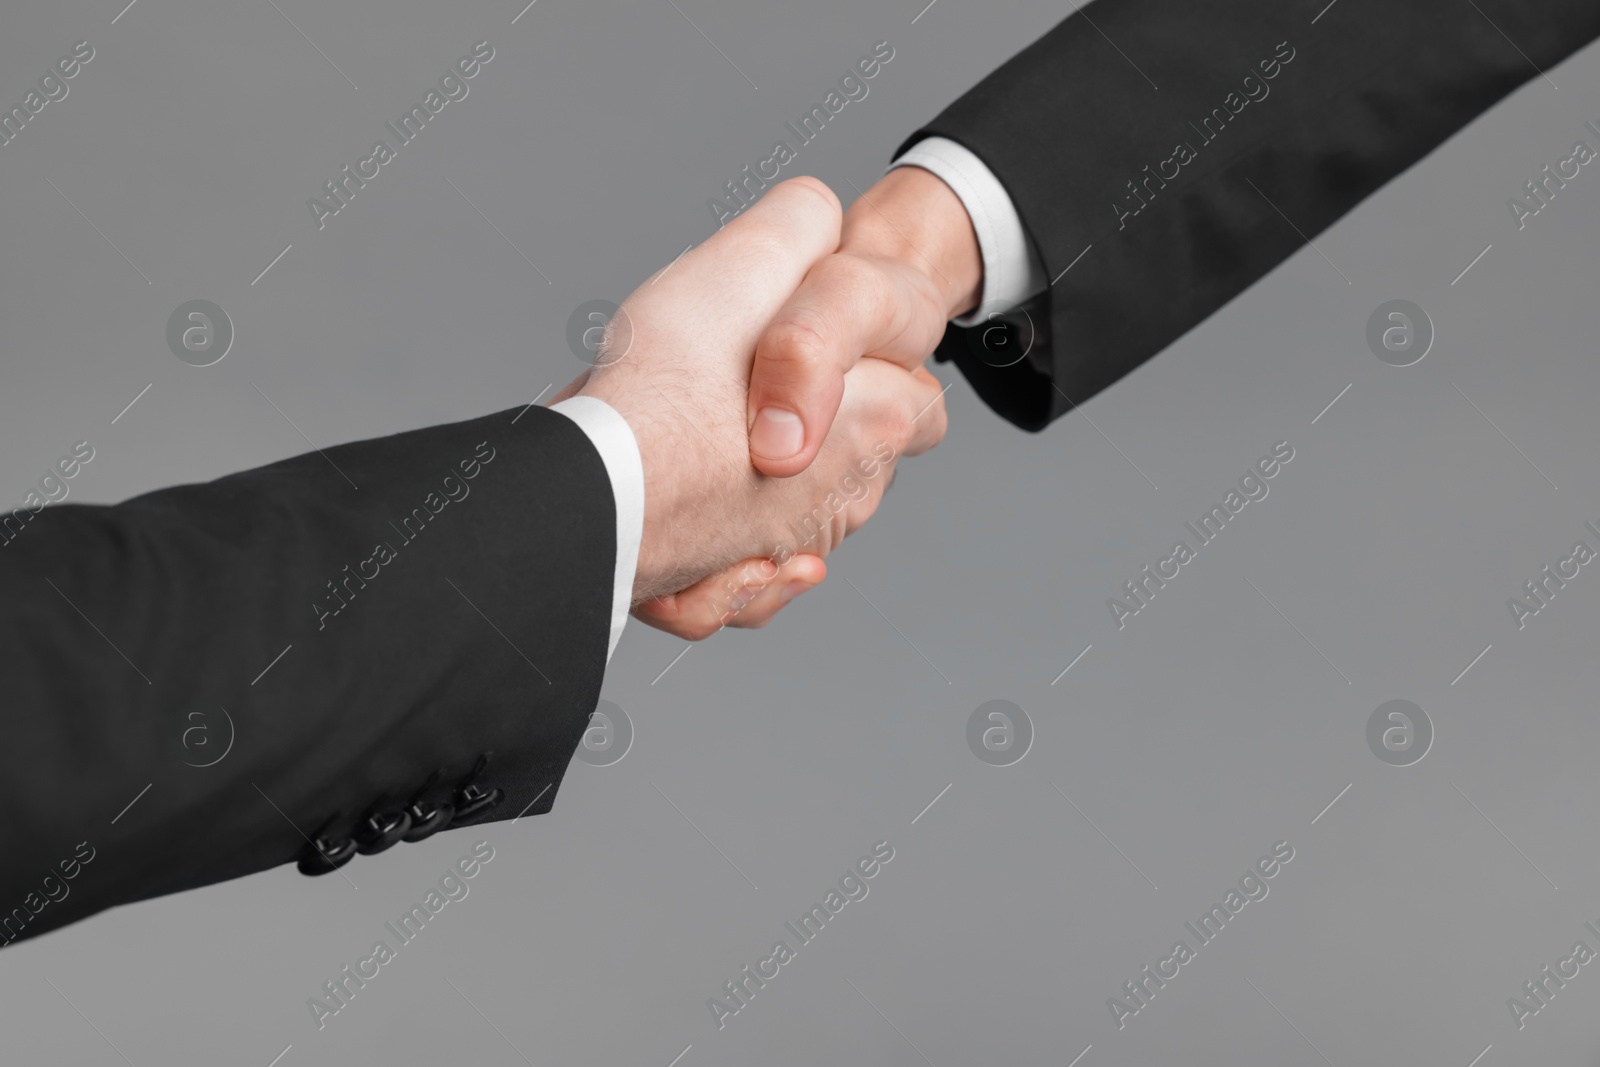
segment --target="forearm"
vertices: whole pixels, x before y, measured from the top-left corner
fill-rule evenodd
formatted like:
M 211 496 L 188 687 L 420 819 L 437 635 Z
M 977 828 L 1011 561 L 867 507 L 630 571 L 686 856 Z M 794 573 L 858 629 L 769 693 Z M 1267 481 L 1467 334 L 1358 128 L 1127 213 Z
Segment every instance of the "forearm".
M 1600 8 L 1583 0 L 1555 0 L 1542 6 L 1483 0 L 1478 11 L 1437 0 L 1409 0 L 1386 7 L 1384 33 L 1376 34 L 1345 5 L 1330 8 L 1313 27 L 1303 13 L 1266 0 L 1200 6 L 1167 0 L 1098 0 L 1071 15 L 907 139 L 907 148 L 930 136 L 955 140 L 976 154 L 1005 187 L 1051 280 L 1048 302 L 1031 313 L 1041 340 L 1023 362 L 996 368 L 973 353 L 973 339 L 952 328 L 940 348 L 999 414 L 1036 431 L 1164 349 L 1499 99 L 1600 35 Z
M 350 838 L 368 812 L 396 813 L 425 790 L 429 807 L 449 802 L 485 750 L 496 755 L 476 786 L 506 799 L 476 818 L 512 817 L 543 791 L 531 814 L 546 810 L 599 692 L 613 568 L 614 516 L 604 468 L 578 428 L 555 413 L 511 410 L 496 416 L 327 449 L 208 483 L 159 491 L 114 507 L 47 507 L 0 546 L 0 663 L 10 680 L 7 756 L 0 763 L 0 796 L 12 818 L 0 839 L 10 860 L 0 877 L 7 907 L 23 899 L 32 878 L 87 838 L 100 855 L 66 900 L 0 932 L 0 941 L 53 927 L 105 907 L 261 870 L 303 854 L 308 837 Z

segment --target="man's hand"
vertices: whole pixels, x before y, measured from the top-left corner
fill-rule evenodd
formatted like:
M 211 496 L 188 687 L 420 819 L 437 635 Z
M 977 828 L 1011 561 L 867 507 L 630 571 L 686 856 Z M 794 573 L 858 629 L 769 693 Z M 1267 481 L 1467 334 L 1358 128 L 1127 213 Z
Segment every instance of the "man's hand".
M 749 455 L 757 469 L 780 478 L 798 475 L 814 461 L 839 410 L 847 373 L 865 355 L 912 369 L 920 366 L 941 339 L 946 321 L 977 306 L 982 286 L 982 259 L 975 232 L 962 202 L 944 182 L 922 168 L 907 166 L 894 169 L 852 205 L 845 217 L 839 250 L 816 264 L 760 337 L 748 401 Z
M 756 341 L 811 268 L 837 247 L 842 217 L 837 197 L 816 179 L 798 178 L 777 185 L 744 214 L 629 296 L 613 320 L 596 368 L 581 379 L 580 392 L 608 402 L 630 424 L 640 448 L 645 480 L 645 518 L 634 593 L 639 618 L 687 637 L 706 636 L 732 615 L 749 625 L 770 617 L 790 594 L 822 580 L 824 556 L 872 515 L 901 455 L 921 453 L 941 440 L 947 425 L 938 381 L 881 360 L 868 361 L 839 382 L 838 419 L 804 475 L 778 481 L 750 467 L 746 402 Z M 774 560 L 778 571 L 759 586 L 744 585 L 719 614 L 716 591 L 699 584 L 742 563 Z

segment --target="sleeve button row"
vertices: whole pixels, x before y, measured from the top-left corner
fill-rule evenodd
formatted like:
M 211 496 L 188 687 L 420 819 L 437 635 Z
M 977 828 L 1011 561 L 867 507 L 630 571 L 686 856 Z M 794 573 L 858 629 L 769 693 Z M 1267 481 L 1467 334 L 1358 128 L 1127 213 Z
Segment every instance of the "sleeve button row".
M 415 842 L 420 841 L 456 822 L 475 817 L 504 800 L 504 791 L 499 788 L 485 789 L 474 783 L 488 765 L 490 753 L 482 753 L 470 773 L 456 786 L 452 801 L 430 804 L 423 799 L 440 777 L 439 770 L 433 773 L 402 811 L 381 812 L 382 800 L 375 804 L 348 838 L 331 836 L 326 832 L 338 819 L 338 813 L 331 817 L 300 855 L 296 868 L 305 876 L 318 876 L 332 872 L 349 862 L 358 853 L 369 855 L 384 851 L 400 841 Z

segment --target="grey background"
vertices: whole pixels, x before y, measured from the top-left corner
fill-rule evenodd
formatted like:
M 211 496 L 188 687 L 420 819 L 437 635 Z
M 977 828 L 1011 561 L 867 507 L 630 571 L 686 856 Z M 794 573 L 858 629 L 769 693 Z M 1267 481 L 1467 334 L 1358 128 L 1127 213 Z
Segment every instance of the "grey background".
M 1505 1001 L 1600 921 L 1593 651 L 1600 597 L 1589 567 L 1519 632 L 1505 601 L 1597 523 L 1593 263 L 1600 222 L 1591 167 L 1520 233 L 1504 203 L 1600 118 L 1600 53 L 1591 47 L 1490 112 L 1154 362 L 1037 437 L 1002 424 L 947 370 L 952 431 L 941 449 L 906 465 L 880 516 L 830 561 L 832 576 L 767 630 L 693 646 L 630 624 L 604 687 L 634 722 L 634 748 L 612 767 L 572 766 L 553 815 L 440 837 L 350 865 L 350 878 L 303 879 L 289 868 L 112 912 L 0 954 L 0 1061 L 26 1064 L 669 1063 L 1061 1064 L 1266 1063 L 1592 1064 L 1599 1053 L 1600 964 L 1588 966 L 1519 1033 Z M 704 203 L 883 38 L 896 56 L 787 171 L 866 188 L 902 137 L 1064 13 L 1037 0 L 806 4 L 539 0 L 513 24 L 521 4 L 235 1 L 9 3 L 0 17 L 0 101 L 9 106 L 81 38 L 97 56 L 0 156 L 0 319 L 5 326 L 0 495 L 16 498 L 79 438 L 97 448 L 70 499 L 104 502 L 273 460 L 322 445 L 524 404 L 580 369 L 563 340 L 567 314 L 586 299 L 617 299 L 715 226 Z M 497 851 L 470 889 L 319 1032 L 305 1003 L 481 837 Z M 481 38 L 497 50 L 483 74 L 319 233 L 304 203 Z M 1270 488 L 1119 633 L 1104 603 L 1281 439 L 1297 451 Z M 1297 855 L 1233 924 L 1120 1032 L 1105 1005 L 1279 839 Z M 720 1032 L 705 1005 L 880 838 L 896 858 Z M 1365 348 L 1367 315 L 1391 298 L 1427 308 L 1439 337 L 1422 363 L 1394 369 Z M 238 334 L 223 362 L 195 369 L 166 349 L 166 316 L 195 297 L 226 308 Z M 990 699 L 1014 700 L 1032 717 L 1034 746 L 1014 767 L 986 766 L 965 746 L 967 716 Z M 1367 716 L 1396 697 L 1424 707 L 1437 735 L 1420 764 L 1386 766 L 1365 745 Z M 1315 4 L 1292 6 L 1261 38 L 1316 49 Z M 1381 7 L 1345 0 L 1322 16 L 1382 26 Z

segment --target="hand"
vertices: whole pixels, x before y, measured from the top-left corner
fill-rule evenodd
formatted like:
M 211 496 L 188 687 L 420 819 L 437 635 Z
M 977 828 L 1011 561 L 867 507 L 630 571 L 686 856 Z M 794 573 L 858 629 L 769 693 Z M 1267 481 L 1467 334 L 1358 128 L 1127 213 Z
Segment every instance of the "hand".
M 770 580 L 753 595 L 762 603 L 736 606 L 732 612 L 749 624 L 781 607 L 784 589 L 815 584 L 826 573 L 821 558 L 872 515 L 901 455 L 921 453 L 942 439 L 946 423 L 939 383 L 924 371 L 918 375 L 882 360 L 863 364 L 842 383 L 836 424 L 804 475 L 777 481 L 750 468 L 745 412 L 756 340 L 815 263 L 838 246 L 841 218 L 839 203 L 825 184 L 801 177 L 775 186 L 752 208 L 627 298 L 614 319 L 597 367 L 579 380 L 579 392 L 604 400 L 628 421 L 640 445 L 646 492 L 643 538 L 634 588 L 635 605 L 650 604 L 640 618 L 692 638 L 720 629 L 704 587 L 676 600 L 656 602 L 743 562 L 774 559 L 783 584 Z
M 852 205 L 845 217 L 839 250 L 816 264 L 760 337 L 748 401 L 749 453 L 753 464 L 766 474 L 782 477 L 798 475 L 814 461 L 840 408 L 847 372 L 865 355 L 913 369 L 921 365 L 942 337 L 946 321 L 976 307 L 981 294 L 982 260 L 977 237 L 962 202 L 944 182 L 922 168 L 907 166 L 894 169 Z

